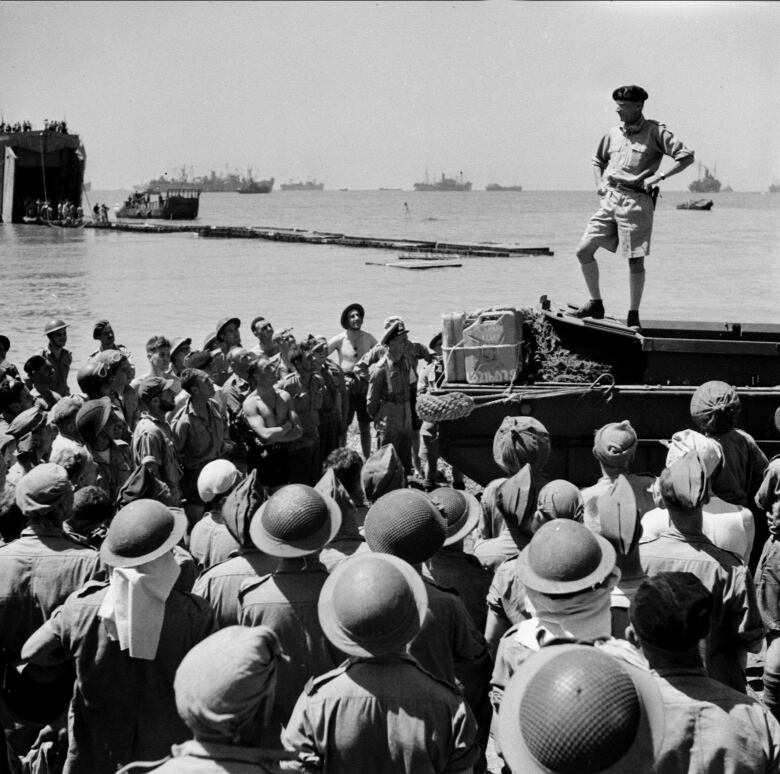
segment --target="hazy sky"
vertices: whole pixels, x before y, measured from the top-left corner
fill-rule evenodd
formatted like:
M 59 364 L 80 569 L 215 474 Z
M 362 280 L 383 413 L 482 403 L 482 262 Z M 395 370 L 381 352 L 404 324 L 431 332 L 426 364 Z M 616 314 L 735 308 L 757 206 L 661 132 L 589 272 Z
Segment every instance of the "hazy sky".
M 585 189 L 592 186 L 591 158 L 601 135 L 616 121 L 610 92 L 619 85 L 637 82 L 649 92 L 644 115 L 664 122 L 735 190 L 764 190 L 780 173 L 780 3 L 770 2 L 487 2 L 0 2 L 0 109 L 6 121 L 67 118 L 70 129 L 80 134 L 87 151 L 87 179 L 98 189 L 128 187 L 185 164 L 196 174 L 252 169 L 255 177 L 274 176 L 278 182 L 316 177 L 329 188 L 409 187 L 426 175 L 463 173 L 479 189 L 491 182 L 520 183 L 528 189 Z M 696 175 L 695 166 L 672 181 L 667 187 L 682 190 Z

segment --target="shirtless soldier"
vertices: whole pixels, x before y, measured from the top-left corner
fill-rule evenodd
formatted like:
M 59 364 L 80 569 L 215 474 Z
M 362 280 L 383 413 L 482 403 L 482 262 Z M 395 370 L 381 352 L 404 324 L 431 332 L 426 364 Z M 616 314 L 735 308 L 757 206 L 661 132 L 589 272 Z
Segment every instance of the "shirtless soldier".
M 258 479 L 270 493 L 289 482 L 289 467 L 295 460 L 289 460 L 288 444 L 300 438 L 302 434 L 301 424 L 288 393 L 275 387 L 277 378 L 275 366 L 267 357 L 261 356 L 250 364 L 247 374 L 252 390 L 244 401 L 242 409 L 246 421 L 252 431 L 254 442 L 247 455 L 247 467 L 249 472 L 254 469 L 258 469 Z
M 340 320 L 344 332 L 333 337 L 328 343 L 328 354 L 335 351 L 338 353 L 338 362 L 344 374 L 348 391 L 349 405 L 346 422 L 347 429 L 357 413 L 362 448 L 364 459 L 371 455 L 370 417 L 367 412 L 366 404 L 368 385 L 364 380 L 359 379 L 354 371 L 357 361 L 377 343 L 373 335 L 361 330 L 365 313 L 363 306 L 358 303 L 352 303 L 343 310 Z M 340 443 L 346 446 L 346 429 Z

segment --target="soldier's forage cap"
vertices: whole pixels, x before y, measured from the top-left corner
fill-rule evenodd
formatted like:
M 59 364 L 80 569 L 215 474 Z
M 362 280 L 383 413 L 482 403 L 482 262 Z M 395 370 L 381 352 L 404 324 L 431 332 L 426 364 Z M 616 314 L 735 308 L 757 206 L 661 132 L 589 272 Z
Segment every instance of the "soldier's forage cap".
M 156 376 L 151 376 L 143 379 L 136 388 L 139 399 L 146 403 L 159 396 L 166 390 L 172 389 L 175 384 L 174 379 L 166 379 Z
M 721 464 L 723 460 L 723 451 L 719 442 L 692 429 L 687 429 L 674 433 L 670 441 L 661 441 L 668 449 L 665 465 L 668 467 L 687 453 L 692 450 L 696 452 L 704 465 L 707 478 L 711 477 Z
M 206 464 L 198 476 L 197 486 L 200 499 L 205 503 L 209 503 L 216 497 L 229 491 L 241 479 L 241 473 L 231 461 L 223 459 L 217 459 Z
M 612 92 L 612 100 L 619 101 L 643 102 L 648 99 L 648 94 L 642 87 L 635 85 L 620 86 Z
M 404 335 L 408 335 L 409 332 L 403 321 L 397 321 L 390 326 L 385 332 L 381 340 L 381 344 L 385 345 L 389 344 L 392 340 Z
M 18 441 L 40 427 L 46 422 L 47 416 L 46 412 L 37 404 L 19 413 L 11 422 L 7 430 L 8 435 L 12 436 Z
M 41 463 L 23 476 L 16 485 L 15 498 L 16 504 L 25 516 L 44 517 L 56 510 L 63 503 L 72 502 L 73 488 L 68 477 L 67 471 L 59 465 L 54 463 Z

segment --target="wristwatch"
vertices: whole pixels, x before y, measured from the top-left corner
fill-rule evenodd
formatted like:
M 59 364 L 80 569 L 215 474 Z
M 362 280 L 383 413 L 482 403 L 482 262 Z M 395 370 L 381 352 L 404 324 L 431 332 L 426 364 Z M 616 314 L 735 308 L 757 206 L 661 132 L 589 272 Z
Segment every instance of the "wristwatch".
M 663 180 L 665 180 L 666 179 L 666 175 L 663 173 L 660 174 L 660 179 Z

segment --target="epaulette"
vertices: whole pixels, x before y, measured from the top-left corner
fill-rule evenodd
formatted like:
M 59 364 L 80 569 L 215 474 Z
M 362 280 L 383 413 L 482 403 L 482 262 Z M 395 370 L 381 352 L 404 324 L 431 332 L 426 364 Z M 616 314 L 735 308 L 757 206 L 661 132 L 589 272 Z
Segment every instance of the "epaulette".
M 72 594 L 79 598 L 85 597 L 95 592 L 108 586 L 110 582 L 106 581 L 89 580 Z
M 346 659 L 341 665 L 321 675 L 311 677 L 307 682 L 304 688 L 305 695 L 312 695 L 321 686 L 331 681 L 337 677 L 345 673 L 353 661 Z
M 272 573 L 267 574 L 257 578 L 243 581 L 238 592 L 238 598 L 241 599 L 249 592 L 259 587 L 273 577 Z

